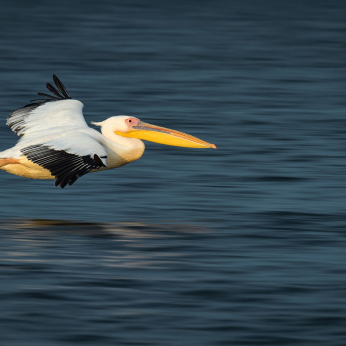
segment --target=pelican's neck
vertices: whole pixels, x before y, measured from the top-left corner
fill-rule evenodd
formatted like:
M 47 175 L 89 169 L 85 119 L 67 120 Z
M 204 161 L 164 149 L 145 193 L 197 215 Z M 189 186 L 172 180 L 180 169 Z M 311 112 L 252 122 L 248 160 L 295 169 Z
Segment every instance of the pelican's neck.
M 101 128 L 101 132 L 103 136 L 115 143 L 121 145 L 125 147 L 132 148 L 139 146 L 144 145 L 142 141 L 136 138 L 125 137 L 115 134 L 113 130 L 106 126 L 102 126 Z
M 101 132 L 104 137 L 111 141 L 111 143 L 108 142 L 107 145 L 109 147 L 115 152 L 120 155 L 125 159 L 130 162 L 139 159 L 143 154 L 145 149 L 145 145 L 140 139 L 128 137 L 124 137 L 116 134 L 110 129 L 105 126 L 101 126 Z

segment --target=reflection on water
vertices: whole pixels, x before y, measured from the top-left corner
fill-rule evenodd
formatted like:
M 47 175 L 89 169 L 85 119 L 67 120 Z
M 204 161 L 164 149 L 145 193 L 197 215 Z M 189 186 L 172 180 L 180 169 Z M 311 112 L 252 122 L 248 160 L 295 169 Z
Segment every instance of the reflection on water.
M 344 248 L 346 240 L 343 230 L 346 226 L 346 218 L 342 216 L 329 221 L 325 216 L 274 213 L 265 215 L 248 215 L 248 221 L 242 216 L 237 220 L 238 228 L 229 231 L 208 229 L 197 225 L 183 224 L 109 223 L 102 224 L 53 220 L 11 220 L 0 225 L 0 277 L 4 283 L 0 290 L 2 336 L 6 345 L 22 344 L 29 336 L 34 344 L 46 343 L 59 344 L 139 344 L 163 345 L 184 344 L 190 339 L 192 345 L 226 345 L 231 340 L 240 344 L 293 344 L 304 339 L 307 332 L 314 333 L 309 339 L 321 345 L 329 338 L 338 346 L 339 335 L 344 336 L 346 310 L 344 290 L 346 283 L 344 272 L 345 255 Z
M 171 225 L 173 224 L 148 224 L 136 222 L 108 223 L 99 224 L 101 223 L 84 222 L 65 220 L 39 219 L 14 219 L 7 221 L 3 221 L 0 225 L 0 229 L 13 230 L 29 230 L 32 234 L 41 230 L 46 234 L 47 230 L 51 231 L 72 233 L 76 232 L 80 232 L 85 235 L 93 235 L 97 237 L 108 234 L 110 237 L 119 233 L 124 234 L 124 232 L 134 237 L 136 236 L 136 232 L 142 236 L 149 237 L 152 232 L 173 231 L 175 232 L 194 233 L 202 234 L 211 231 L 200 226 L 177 224 Z
M 126 343 L 131 339 L 133 343 L 141 344 L 142 338 L 155 326 L 163 326 L 173 323 L 180 310 L 190 309 L 199 306 L 198 302 L 190 300 L 188 291 L 196 289 L 190 282 L 201 279 L 193 250 L 199 242 L 207 240 L 210 235 L 210 230 L 192 225 L 150 225 L 142 223 L 118 223 L 96 224 L 79 222 L 43 220 L 14 220 L 1 224 L 1 234 L 0 276 L 8 283 L 1 291 L 0 298 L 3 306 L 1 322 L 6 331 L 4 339 L 15 343 L 22 340 L 14 331 L 29 328 L 36 341 L 47 340 L 62 342 L 101 342 L 105 344 L 113 344 L 117 341 Z M 158 342 L 167 340 L 163 329 L 151 340 Z M 194 311 L 191 316 L 196 322 L 204 316 L 196 317 Z M 192 251 L 189 257 L 184 256 L 184 251 Z M 189 317 L 181 316 L 180 324 Z M 173 338 L 179 341 L 183 334 Z

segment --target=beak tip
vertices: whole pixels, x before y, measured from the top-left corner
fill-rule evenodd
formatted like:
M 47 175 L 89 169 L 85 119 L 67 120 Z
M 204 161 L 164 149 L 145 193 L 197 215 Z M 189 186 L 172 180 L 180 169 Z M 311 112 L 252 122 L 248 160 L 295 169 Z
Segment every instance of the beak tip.
M 212 148 L 217 149 L 217 147 L 214 143 L 212 146 Z

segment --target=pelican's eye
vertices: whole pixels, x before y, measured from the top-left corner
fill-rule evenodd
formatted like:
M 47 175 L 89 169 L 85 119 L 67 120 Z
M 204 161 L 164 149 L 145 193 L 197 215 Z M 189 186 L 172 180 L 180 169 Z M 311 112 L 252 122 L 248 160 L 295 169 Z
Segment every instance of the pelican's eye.
M 125 120 L 125 121 L 127 125 L 132 127 L 132 126 L 136 125 L 139 121 L 138 119 L 131 117 L 133 118 L 129 118 Z

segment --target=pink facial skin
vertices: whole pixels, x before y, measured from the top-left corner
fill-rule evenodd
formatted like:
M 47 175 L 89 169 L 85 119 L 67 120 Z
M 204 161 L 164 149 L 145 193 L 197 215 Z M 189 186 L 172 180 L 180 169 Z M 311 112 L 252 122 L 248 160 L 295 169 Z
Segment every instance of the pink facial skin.
M 126 124 L 130 127 L 138 125 L 138 124 L 140 121 L 140 120 L 134 117 L 131 117 L 125 120 Z

